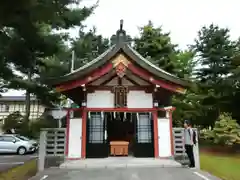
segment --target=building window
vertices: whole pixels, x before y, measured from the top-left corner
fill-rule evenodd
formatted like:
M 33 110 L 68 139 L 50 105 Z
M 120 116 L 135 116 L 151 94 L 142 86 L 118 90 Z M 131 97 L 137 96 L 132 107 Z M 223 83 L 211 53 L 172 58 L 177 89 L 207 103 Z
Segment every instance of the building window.
M 0 125 L 3 125 L 4 123 L 4 118 L 0 119 Z
M 9 105 L 6 105 L 5 108 L 6 108 L 6 112 L 9 112 Z
M 9 110 L 9 105 L 4 104 L 0 104 L 0 112 L 8 112 Z
M 151 121 L 151 115 L 150 117 L 149 113 L 139 113 L 137 120 L 137 142 L 140 143 L 150 143 L 152 142 L 152 138 L 151 123 L 152 119 Z
M 25 112 L 26 108 L 26 105 L 25 104 L 21 104 L 21 111 L 24 112 Z
M 89 121 L 89 143 L 103 143 L 104 139 L 103 140 L 104 132 L 104 120 L 102 118 L 100 113 L 96 112 L 97 113 L 91 112 L 90 117 L 91 117 Z
M 31 105 L 31 110 L 34 114 L 37 110 L 37 106 L 36 101 L 33 101 Z
M 16 102 L 15 101 L 14 108 L 14 112 L 19 111 L 19 104 Z

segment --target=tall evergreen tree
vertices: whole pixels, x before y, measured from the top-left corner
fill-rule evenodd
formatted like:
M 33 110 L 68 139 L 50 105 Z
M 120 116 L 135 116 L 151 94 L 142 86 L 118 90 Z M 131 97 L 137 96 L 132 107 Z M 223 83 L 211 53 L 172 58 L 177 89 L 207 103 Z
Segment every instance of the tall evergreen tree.
M 159 67 L 165 70 L 170 73 L 176 74 L 175 64 L 176 55 L 175 51 L 176 45 L 172 44 L 170 36 L 170 33 L 164 33 L 162 29 L 162 27 L 154 27 L 153 23 L 149 20 L 148 24 L 140 28 L 140 37 L 134 39 L 134 48 L 144 57 L 149 59 L 150 60 Z
M 232 64 L 232 59 L 236 53 L 237 49 L 237 43 L 230 40 L 229 29 L 221 28 L 216 25 L 211 24 L 209 27 L 204 26 L 199 32 L 194 46 L 193 46 L 197 54 L 198 64 L 199 67 L 196 71 L 195 75 L 197 80 L 200 84 L 201 91 L 205 97 L 202 102 L 202 105 L 205 109 L 204 118 L 209 119 L 209 123 L 213 124 L 218 117 L 221 111 L 225 111 L 225 109 L 229 103 L 229 99 L 225 99 L 228 95 L 232 85 L 228 83 L 228 79 L 231 74 Z
M 6 72 L 1 74 L 1 83 L 4 83 L 5 87 L 17 89 L 24 89 L 27 91 L 26 96 L 26 121 L 29 117 L 30 109 L 30 94 L 34 94 L 36 95 L 46 102 L 51 102 L 52 98 L 55 97 L 49 88 L 41 82 L 37 80 L 40 74 L 40 67 L 43 67 L 47 68 L 46 60 L 50 60 L 54 55 L 59 53 L 62 49 L 63 43 L 65 36 L 56 32 L 56 30 L 67 29 L 76 26 L 81 26 L 83 21 L 92 13 L 94 7 L 86 8 L 70 8 L 70 5 L 78 4 L 78 1 L 72 0 L 61 1 L 45 0 L 25 0 L 15 1 L 9 0 L 11 1 L 0 1 L 0 47 L 1 67 L 2 72 Z M 13 67 L 24 75 L 22 76 L 18 76 L 14 74 L 14 70 L 9 67 Z
M 109 40 L 106 38 L 102 37 L 102 35 L 98 35 L 96 32 L 96 28 L 95 27 L 90 30 L 91 31 L 85 32 L 83 27 L 79 31 L 79 36 L 75 39 L 72 42 L 72 49 L 75 53 L 75 63 L 74 68 L 76 69 L 80 67 L 90 61 L 97 57 L 109 48 L 110 44 Z

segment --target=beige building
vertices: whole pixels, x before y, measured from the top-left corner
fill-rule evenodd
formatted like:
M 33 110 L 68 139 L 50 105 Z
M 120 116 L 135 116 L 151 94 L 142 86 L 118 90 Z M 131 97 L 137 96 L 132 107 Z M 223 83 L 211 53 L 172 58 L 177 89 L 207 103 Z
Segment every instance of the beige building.
M 0 127 L 3 123 L 4 125 L 4 119 L 10 114 L 14 112 L 19 111 L 23 116 L 25 113 L 25 107 L 26 109 L 25 100 L 25 96 L 3 96 L 1 97 L 0 98 Z M 39 103 L 41 102 L 34 97 L 31 97 L 30 115 L 30 119 L 34 119 L 38 118 L 42 115 L 45 110 L 45 107 Z

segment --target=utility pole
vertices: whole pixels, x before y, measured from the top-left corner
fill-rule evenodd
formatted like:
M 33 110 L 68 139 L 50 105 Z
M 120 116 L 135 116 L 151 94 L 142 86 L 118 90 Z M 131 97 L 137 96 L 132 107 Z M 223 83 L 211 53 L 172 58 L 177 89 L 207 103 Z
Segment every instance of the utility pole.
M 71 68 L 70 72 L 72 73 L 74 71 L 74 67 L 75 55 L 75 51 L 73 49 L 72 53 L 71 64 Z
M 72 52 L 71 65 L 70 73 L 74 72 L 74 68 L 75 56 L 75 51 L 73 50 Z M 72 100 L 68 98 L 67 101 L 67 105 L 70 109 L 72 102 Z

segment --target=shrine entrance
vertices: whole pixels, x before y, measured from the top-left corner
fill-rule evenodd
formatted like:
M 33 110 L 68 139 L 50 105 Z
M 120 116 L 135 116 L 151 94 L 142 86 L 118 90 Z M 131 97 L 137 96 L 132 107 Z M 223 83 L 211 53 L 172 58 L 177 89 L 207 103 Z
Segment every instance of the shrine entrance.
M 152 114 L 143 112 L 139 113 L 133 112 L 88 112 L 87 128 L 86 139 L 86 158 L 101 158 L 111 156 L 122 156 L 145 157 L 154 157 L 154 152 L 153 129 L 153 121 Z M 124 145 L 125 147 L 116 148 L 114 149 L 115 146 Z

